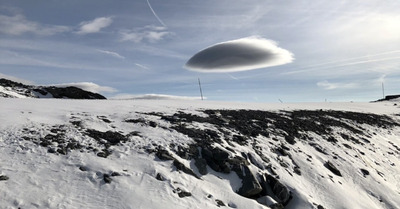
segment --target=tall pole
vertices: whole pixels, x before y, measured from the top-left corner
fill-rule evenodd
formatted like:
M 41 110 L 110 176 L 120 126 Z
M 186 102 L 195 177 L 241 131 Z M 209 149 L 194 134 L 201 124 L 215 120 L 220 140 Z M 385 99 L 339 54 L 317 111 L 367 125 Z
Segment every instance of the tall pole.
M 203 99 L 203 95 L 201 85 L 200 78 L 198 78 L 198 82 L 200 90 L 201 98 L 202 101 Z

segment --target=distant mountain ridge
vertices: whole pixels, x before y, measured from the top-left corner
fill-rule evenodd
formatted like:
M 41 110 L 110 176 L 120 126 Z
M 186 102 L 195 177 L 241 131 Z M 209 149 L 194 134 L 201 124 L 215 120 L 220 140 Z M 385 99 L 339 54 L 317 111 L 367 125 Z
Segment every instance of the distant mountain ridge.
M 13 98 L 50 98 L 73 99 L 107 99 L 103 95 L 84 90 L 80 88 L 72 86 L 66 87 L 44 86 L 27 85 L 17 82 L 2 78 L 0 78 L 0 97 Z

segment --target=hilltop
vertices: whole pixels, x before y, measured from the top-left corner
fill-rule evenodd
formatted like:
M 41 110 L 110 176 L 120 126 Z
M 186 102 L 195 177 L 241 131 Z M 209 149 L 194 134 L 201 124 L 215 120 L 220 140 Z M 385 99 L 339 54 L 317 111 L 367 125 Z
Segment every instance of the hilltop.
M 48 86 L 43 86 L 27 85 L 17 82 L 2 78 L 0 78 L 0 97 L 11 98 L 51 98 L 74 99 L 106 99 L 105 97 L 97 93 L 89 92 L 77 87 L 71 86 L 64 87 Z

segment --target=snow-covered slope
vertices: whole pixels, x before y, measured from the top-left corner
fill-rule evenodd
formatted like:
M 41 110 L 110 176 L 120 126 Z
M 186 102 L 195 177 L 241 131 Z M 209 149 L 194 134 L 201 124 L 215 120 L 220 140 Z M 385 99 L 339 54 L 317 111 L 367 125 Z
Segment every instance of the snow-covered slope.
M 201 101 L 143 100 L 130 101 L 114 100 L 60 100 L 14 99 L 0 98 L 0 208 L 212 208 L 358 208 L 400 208 L 400 123 L 399 108 L 392 102 L 366 103 L 251 104 Z
M 27 85 L 9 80 L 0 77 L 0 97 L 9 98 L 51 98 L 74 99 L 106 99 L 105 97 L 97 93 L 90 92 L 74 86 L 64 86 L 60 87 L 52 86 L 41 86 Z

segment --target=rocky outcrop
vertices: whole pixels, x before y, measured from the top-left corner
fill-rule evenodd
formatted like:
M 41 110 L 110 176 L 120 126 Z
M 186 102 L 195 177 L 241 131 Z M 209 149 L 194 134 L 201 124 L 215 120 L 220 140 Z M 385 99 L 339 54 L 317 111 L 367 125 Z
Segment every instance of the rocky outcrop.
M 202 117 L 182 112 L 178 112 L 173 115 L 168 115 L 161 113 L 145 113 L 153 119 L 146 118 L 144 114 L 137 116 L 128 116 L 117 123 L 104 116 L 71 115 L 70 124 L 50 127 L 48 131 L 24 130 L 23 139 L 32 141 L 39 146 L 46 147 L 49 153 L 60 155 L 68 155 L 72 150 L 91 151 L 98 156 L 106 158 L 112 154 L 113 147 L 130 143 L 139 142 L 133 147 L 154 156 L 154 159 L 171 165 L 171 170 L 182 175 L 189 175 L 201 180 L 209 173 L 223 176 L 227 174 L 237 177 L 240 183 L 234 190 L 238 194 L 274 209 L 281 209 L 286 207 L 297 194 L 295 189 L 288 186 L 285 182 L 288 176 L 298 177 L 302 175 L 300 163 L 296 163 L 296 156 L 305 157 L 310 164 L 317 163 L 317 159 L 299 149 L 296 145 L 309 146 L 310 150 L 325 158 L 322 162 L 326 168 L 320 174 L 321 178 L 329 174 L 331 181 L 339 182 L 340 177 L 345 178 L 340 169 L 345 157 L 332 153 L 327 144 L 343 149 L 345 153 L 360 145 L 372 146 L 372 142 L 368 138 L 375 133 L 366 131 L 360 124 L 366 124 L 388 132 L 391 127 L 399 126 L 396 121 L 387 116 L 353 112 L 331 111 L 318 111 L 303 110 L 275 112 L 246 110 L 201 110 L 206 116 Z M 158 144 L 156 140 L 147 144 L 141 142 L 146 140 L 140 132 L 143 128 L 167 132 L 163 137 L 169 136 L 172 132 L 177 139 L 181 137 L 187 141 L 172 140 L 167 144 Z M 111 128 L 101 131 L 86 126 L 86 120 L 90 120 Z M 189 197 L 193 195 L 182 188 L 174 187 L 174 193 L 181 198 Z M 120 131 L 116 125 L 121 123 L 133 127 L 141 126 L 139 130 Z M 112 184 L 113 174 L 103 174 L 102 182 Z M 158 181 L 170 181 L 162 174 L 156 172 L 152 174 Z M 67 136 L 69 131 L 86 140 L 78 142 Z M 369 171 L 360 167 L 358 172 L 368 179 Z M 389 142 L 394 153 L 399 149 L 397 145 Z M 216 205 L 223 207 L 225 203 L 215 199 Z M 81 172 L 87 168 L 82 167 Z M 363 155 L 362 150 L 358 153 Z M 280 172 L 285 172 L 285 176 Z
M 39 98 L 50 98 L 71 99 L 106 99 L 105 97 L 97 93 L 90 92 L 76 87 L 71 86 L 67 87 L 43 86 L 27 85 L 2 78 L 0 80 L 0 85 L 8 91 L 4 92 L 0 92 L 0 97 L 8 97 L 12 98 L 18 95 L 22 97 Z

